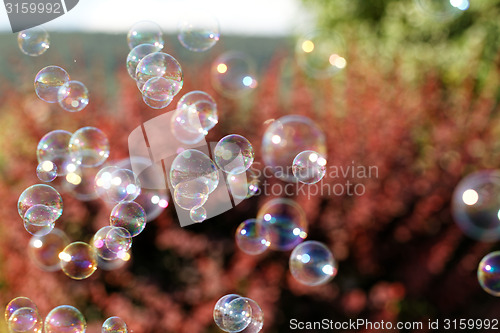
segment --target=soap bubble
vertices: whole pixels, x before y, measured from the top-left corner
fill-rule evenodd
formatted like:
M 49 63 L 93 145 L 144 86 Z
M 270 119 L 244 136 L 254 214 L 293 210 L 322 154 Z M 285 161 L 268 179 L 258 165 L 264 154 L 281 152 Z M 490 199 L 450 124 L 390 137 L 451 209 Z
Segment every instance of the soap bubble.
M 114 260 L 118 258 L 117 254 L 109 249 L 106 244 L 106 240 L 108 233 L 114 227 L 110 226 L 106 226 L 99 229 L 94 235 L 92 239 L 90 244 L 94 249 L 97 255 L 101 258 L 107 260 Z
M 84 109 L 88 105 L 89 101 L 88 90 L 84 84 L 78 81 L 68 81 L 61 86 L 58 91 L 58 102 L 61 107 L 65 110 L 69 112 L 78 112 Z
M 62 199 L 59 193 L 52 187 L 48 185 L 42 184 L 36 184 L 26 189 L 20 196 L 18 202 L 18 212 L 20 216 L 24 219 L 26 214 L 29 209 L 36 205 L 42 205 L 46 206 L 52 210 L 52 222 L 56 221 L 62 214 L 63 208 L 63 204 Z
M 94 249 L 97 255 L 101 258 L 107 260 L 123 259 L 128 255 L 127 251 L 129 250 L 132 244 L 132 239 L 130 233 L 124 228 L 112 226 L 105 226 L 98 230 L 94 235 L 91 242 L 91 245 Z
M 68 73 L 62 68 L 58 66 L 47 66 L 40 70 L 37 74 L 35 78 L 34 83 L 35 91 L 38 97 L 44 101 L 50 103 L 56 103 L 58 100 L 58 94 L 59 88 L 70 80 Z
M 128 333 L 128 329 L 126 324 L 124 320 L 119 317 L 113 316 L 115 317 L 110 317 L 106 319 L 102 326 L 102 333 Z
M 136 72 L 137 66 L 142 59 L 147 55 L 152 53 L 159 52 L 161 48 L 152 44 L 141 44 L 136 46 L 129 52 L 126 63 L 127 69 L 130 76 L 135 80 L 136 78 Z
M 28 247 L 28 251 L 31 258 L 38 267 L 46 271 L 55 271 L 60 270 L 61 266 L 60 265 L 59 253 L 63 251 L 66 246 L 70 243 L 69 239 L 65 233 L 58 229 L 54 229 L 47 234 L 42 235 L 38 234 L 34 235 L 30 240 Z
M 110 217 L 110 225 L 112 226 L 125 228 L 130 233 L 132 237 L 136 236 L 144 230 L 146 223 L 146 215 L 144 210 L 138 203 L 131 201 L 125 201 L 117 204 L 112 210 Z
M 152 108 L 156 109 L 160 109 L 164 108 L 170 104 L 178 90 L 179 83 L 176 81 L 164 78 L 165 77 L 152 77 L 145 83 L 142 89 L 142 93 L 143 99 L 146 104 Z
M 80 165 L 88 167 L 98 166 L 104 163 L 109 156 L 110 148 L 109 142 L 107 137 L 100 129 L 93 127 L 84 127 L 77 130 L 71 137 L 69 144 L 69 149 L 74 159 L 78 160 Z
M 488 293 L 499 298 L 500 294 L 500 251 L 496 251 L 490 253 L 483 258 L 479 264 L 477 273 L 478 281 L 481 287 Z
M 452 19 L 457 17 L 461 15 L 464 11 L 468 9 L 470 5 L 469 0 L 414 0 L 416 7 L 420 12 L 420 13 L 433 20 L 442 22 L 443 21 Z
M 5 320 L 8 322 L 12 314 L 17 310 L 23 308 L 30 308 L 38 312 L 38 309 L 35 303 L 30 299 L 26 297 L 17 297 L 13 299 L 7 304 L 5 312 Z
M 235 294 L 231 294 L 222 297 L 215 305 L 213 314 L 215 323 L 223 330 L 227 332 L 239 332 L 245 329 L 250 323 L 252 318 L 251 307 L 245 298 Z
M 256 173 L 248 169 L 246 173 L 238 174 L 237 175 L 231 174 L 227 174 L 227 185 L 234 199 L 243 200 L 249 198 L 257 194 L 259 191 L 260 182 Z
M 211 74 L 212 85 L 218 92 L 230 98 L 240 97 L 251 92 L 257 85 L 255 64 L 249 57 L 242 53 L 238 52 L 227 52 L 217 58 L 212 65 Z
M 199 179 L 196 179 L 191 181 L 179 183 L 174 190 L 174 199 L 177 205 L 186 210 L 190 210 L 198 208 L 205 204 L 208 199 L 209 192 L 209 188 L 206 183 Z
M 301 283 L 310 286 L 315 286 L 324 284 L 331 280 L 337 273 L 337 264 L 330 250 L 322 243 L 315 241 L 306 241 L 296 246 L 290 257 L 289 264 L 291 273 L 296 280 Z
M 177 105 L 177 109 L 189 109 L 190 112 L 187 112 L 188 117 L 187 119 L 192 128 L 196 131 L 201 127 L 205 135 L 218 123 L 218 115 L 216 102 L 210 95 L 202 91 L 191 91 L 183 96 L 179 101 Z
M 324 133 L 321 130 L 313 121 L 306 117 L 298 115 L 289 115 L 278 119 L 269 125 L 264 134 L 262 144 L 262 155 L 265 165 L 271 168 L 276 178 L 290 182 L 297 182 L 293 174 L 292 167 L 294 158 L 301 152 L 308 150 L 314 151 L 326 158 L 326 141 Z
M 252 164 L 254 160 L 254 154 L 253 147 L 247 139 L 239 135 L 233 134 L 224 137 L 218 142 L 214 150 L 215 162 L 220 169 L 229 174 L 240 174 L 246 171 Z
M 50 161 L 56 165 L 57 176 L 62 176 L 66 175 L 68 171 L 68 167 L 71 169 L 76 167 L 76 162 L 71 155 L 69 148 L 69 144 L 72 134 L 71 132 L 60 130 L 54 130 L 44 135 L 37 145 L 37 154 L 38 162 L 41 163 L 45 161 Z
M 46 52 L 50 46 L 49 35 L 46 30 L 40 27 L 35 27 L 30 29 L 24 30 L 19 32 L 17 39 L 20 50 L 25 54 L 31 56 L 39 56 Z
M 94 273 L 97 268 L 97 255 L 94 249 L 89 245 L 83 242 L 73 242 L 65 247 L 63 251 L 59 255 L 62 271 L 69 277 L 76 280 L 80 280 L 88 278 Z
M 24 218 L 24 227 L 30 234 L 35 235 L 45 235 L 49 233 L 54 227 L 54 218 L 58 215 L 54 213 L 53 208 L 46 206 L 42 204 L 36 204 L 29 208 L 26 212 Z
M 171 119 L 171 130 L 177 140 L 183 143 L 188 144 L 196 144 L 202 141 L 205 137 L 205 132 L 202 127 L 200 122 L 195 121 L 197 116 L 196 112 L 190 108 L 179 108 L 175 110 L 173 115 Z
M 488 170 L 470 174 L 460 181 L 454 191 L 452 201 L 452 211 L 455 222 L 466 235 L 477 240 L 491 242 L 500 239 L 500 171 Z
M 20 308 L 13 312 L 8 321 L 9 331 L 13 333 L 42 333 L 43 323 L 42 319 L 39 314 L 36 310 L 30 307 L 24 307 Z
M 292 171 L 297 180 L 303 183 L 308 184 L 314 184 L 318 182 L 325 176 L 326 172 L 326 159 L 320 154 L 316 152 L 311 150 L 307 150 L 302 152 L 297 155 L 293 161 Z
M 337 33 L 329 31 L 315 31 L 306 34 L 298 39 L 296 46 L 296 58 L 298 63 L 301 67 L 309 76 L 320 79 L 329 77 L 339 72 L 345 68 L 347 64 L 345 57 L 346 52 L 343 38 Z
M 251 321 L 245 329 L 240 332 L 245 333 L 258 333 L 262 329 L 264 322 L 264 314 L 258 303 L 253 300 L 249 298 L 244 298 L 250 307 L 251 309 Z
M 235 236 L 237 246 L 244 252 L 251 255 L 255 255 L 260 254 L 266 251 L 270 245 L 269 236 L 269 231 L 266 225 L 260 221 L 255 219 L 248 219 L 241 223 L 238 227 Z
M 138 197 L 141 192 L 141 185 L 139 179 L 131 170 L 123 169 L 113 166 L 103 167 L 96 175 L 95 180 L 95 185 L 96 191 L 101 198 L 106 201 L 115 203 L 123 201 L 131 201 Z
M 162 77 L 173 82 L 177 82 L 177 85 L 172 85 L 172 95 L 175 96 L 182 89 L 183 83 L 183 75 L 181 67 L 177 60 L 170 55 L 162 52 L 156 52 L 147 55 L 138 63 L 136 70 L 136 80 L 138 88 L 142 92 L 144 86 L 147 81 L 154 77 Z
M 61 305 L 51 310 L 45 319 L 44 327 L 45 333 L 85 333 L 87 326 L 86 321 L 84 317 L 79 310 L 72 306 L 66 305 Z
M 191 220 L 195 222 L 200 223 L 206 220 L 207 216 L 207 214 L 206 209 L 202 206 L 201 206 L 197 208 L 192 208 L 190 211 L 190 216 Z
M 190 182 L 197 180 L 207 185 L 210 193 L 211 193 L 217 188 L 219 181 L 219 175 L 216 166 L 208 156 L 202 152 L 194 149 L 189 149 L 182 152 L 173 160 L 170 171 L 170 180 L 174 190 L 180 184 Z M 180 193 L 185 195 L 187 192 Z
M 199 52 L 205 51 L 213 47 L 217 42 L 220 36 L 218 20 L 212 15 L 202 12 L 192 12 L 180 19 L 178 26 L 178 39 L 183 46 L 190 51 Z
M 263 223 L 268 228 L 270 245 L 271 249 L 286 251 L 292 249 L 304 240 L 307 236 L 307 222 L 305 214 L 302 208 L 295 202 L 289 199 L 276 198 L 271 200 L 265 204 L 259 209 L 257 219 Z
M 131 50 L 135 47 L 142 44 L 151 44 L 155 46 L 160 49 L 164 48 L 164 44 L 163 35 L 160 26 L 154 22 L 148 21 L 143 21 L 136 23 L 132 26 L 127 35 L 127 39 L 128 45 Z
M 57 176 L 57 167 L 53 162 L 49 161 L 42 161 L 37 167 L 36 171 L 37 175 L 38 178 L 42 181 L 46 182 L 50 182 L 54 180 Z

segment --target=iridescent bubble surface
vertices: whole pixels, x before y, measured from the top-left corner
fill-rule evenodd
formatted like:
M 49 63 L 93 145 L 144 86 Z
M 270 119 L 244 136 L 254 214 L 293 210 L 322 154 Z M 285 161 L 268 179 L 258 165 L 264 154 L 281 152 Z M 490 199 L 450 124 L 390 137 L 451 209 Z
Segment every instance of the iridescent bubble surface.
M 36 204 L 29 208 L 26 212 L 24 218 L 24 227 L 30 234 L 35 235 L 45 235 L 49 233 L 54 227 L 54 219 L 57 215 L 51 207 L 41 204 Z
M 22 297 L 17 297 L 11 300 L 7 305 L 5 311 L 5 320 L 8 322 L 12 314 L 17 310 L 21 308 L 30 308 L 38 312 L 38 309 L 35 303 L 30 299 L 26 297 L 20 296 Z
M 68 81 L 61 86 L 58 91 L 58 95 L 57 100 L 60 106 L 65 110 L 69 112 L 78 112 L 84 109 L 88 105 L 89 101 L 89 96 L 87 87 L 82 83 L 78 81 Z
M 128 333 L 128 329 L 126 324 L 124 320 L 119 317 L 113 316 L 115 317 L 111 317 L 107 318 L 105 322 L 103 323 L 101 332 L 104 333 Z
M 71 132 L 60 130 L 54 130 L 44 135 L 39 142 L 37 148 L 37 154 L 38 162 L 41 163 L 45 161 L 52 161 L 56 166 L 57 176 L 65 176 L 68 172 L 68 167 L 71 170 L 76 167 L 76 160 L 73 160 L 69 148 L 69 144 L 72 134 Z
M 262 328 L 264 324 L 264 313 L 260 307 L 257 302 L 249 298 L 244 298 L 250 307 L 251 309 L 251 321 L 245 329 L 240 332 L 245 333 L 259 333 Z
M 135 80 L 136 78 L 136 72 L 137 66 L 142 59 L 147 55 L 156 52 L 160 52 L 161 48 L 152 44 L 141 44 L 134 47 L 128 54 L 126 62 L 127 70 L 130 76 Z
M 144 229 L 146 225 L 146 214 L 144 210 L 138 203 L 131 201 L 125 201 L 117 204 L 112 210 L 110 216 L 110 225 L 112 226 L 125 228 L 129 232 L 132 237 L 134 237 L 141 233 Z
M 40 70 L 37 74 L 35 78 L 34 83 L 35 91 L 38 97 L 44 101 L 50 103 L 54 103 L 58 102 L 58 92 L 60 87 L 70 81 L 70 77 L 68 73 L 62 68 L 58 66 L 47 66 Z
M 43 205 L 49 207 L 52 211 L 52 222 L 56 221 L 61 215 L 63 210 L 63 204 L 62 199 L 59 193 L 52 187 L 48 185 L 42 184 L 36 184 L 26 189 L 20 196 L 18 202 L 18 213 L 24 220 L 27 210 L 36 205 Z
M 194 128 L 196 132 L 201 127 L 205 135 L 218 123 L 218 118 L 217 105 L 214 99 L 208 94 L 202 91 L 191 91 L 183 96 L 179 101 L 177 105 L 177 109 L 188 109 L 187 115 L 188 123 L 190 124 L 190 128 Z
M 28 252 L 31 258 L 40 269 L 47 271 L 56 271 L 61 269 L 59 255 L 70 242 L 68 236 L 61 230 L 55 228 L 47 234 L 43 235 L 36 234 L 30 239 L 28 247 Z
M 495 170 L 475 172 L 467 176 L 460 181 L 454 191 L 452 201 L 452 211 L 455 222 L 466 235 L 477 240 L 491 242 L 500 239 L 500 172 Z
M 183 209 L 188 210 L 196 209 L 200 207 L 205 204 L 208 199 L 209 193 L 209 189 L 206 183 L 199 179 L 196 179 L 191 181 L 179 183 L 174 191 L 174 200 L 177 205 Z
M 13 333 L 42 333 L 43 323 L 42 319 L 39 314 L 36 310 L 30 307 L 22 307 L 13 312 L 8 321 L 9 330 Z
M 214 320 L 218 327 L 227 332 L 235 332 L 229 328 L 225 327 L 225 322 L 229 322 L 232 318 L 225 319 L 226 315 L 231 317 L 230 311 L 236 308 L 236 305 L 245 305 L 245 302 L 241 302 L 235 303 L 230 307 L 231 302 L 243 298 L 236 294 L 230 294 L 224 296 L 219 299 L 214 308 L 213 316 Z M 241 320 L 239 330 L 235 330 L 238 332 L 244 329 L 248 325 L 251 320 L 251 312 L 246 316 L 239 312 L 240 313 L 234 313 L 233 325 L 237 318 Z M 246 310 L 251 311 L 250 305 Z
M 19 49 L 25 54 L 31 56 L 40 56 L 48 50 L 50 46 L 49 36 L 48 32 L 44 29 L 40 27 L 35 27 L 26 30 L 20 31 L 17 38 Z
M 51 310 L 45 319 L 44 326 L 44 333 L 85 333 L 87 326 L 86 320 L 80 311 L 76 308 L 72 306 L 66 305 L 61 305 Z
M 99 229 L 94 235 L 90 243 L 90 244 L 94 249 L 97 255 L 101 258 L 107 260 L 114 260 L 118 258 L 118 254 L 109 248 L 108 248 L 106 240 L 109 232 L 116 227 L 110 226 L 106 226 Z
M 152 108 L 156 109 L 160 109 L 164 108 L 170 104 L 178 89 L 179 82 L 175 81 L 161 77 L 152 77 L 145 83 L 142 89 L 142 93 L 143 99 L 146 104 Z
M 88 278 L 94 273 L 97 268 L 97 255 L 94 249 L 89 244 L 82 242 L 73 242 L 65 247 L 63 251 L 59 255 L 62 271 L 69 277 L 76 280 L 80 280 Z
M 98 166 L 104 163 L 109 156 L 110 151 L 110 147 L 108 139 L 104 132 L 97 128 L 88 126 L 78 129 L 71 137 L 69 144 L 69 148 L 74 160 L 78 160 L 80 165 L 88 167 Z
M 201 124 L 197 118 L 197 112 L 190 108 L 179 108 L 175 110 L 173 115 L 171 119 L 171 130 L 177 140 L 183 143 L 188 144 L 195 144 L 201 142 L 205 137 L 205 132 Z
M 230 98 L 240 97 L 249 93 L 257 87 L 256 71 L 256 67 L 253 61 L 248 56 L 243 53 L 237 52 L 227 52 L 217 58 L 212 65 L 211 72 L 211 79 L 213 87 L 220 93 Z
M 304 240 L 307 236 L 307 232 L 308 226 L 306 217 L 302 208 L 295 202 L 289 199 L 276 198 L 271 200 L 262 206 L 258 212 L 257 219 L 263 223 L 267 228 L 269 232 L 269 236 L 270 246 L 272 249 L 286 251 L 292 249 Z
M 337 273 L 337 264 L 330 250 L 322 243 L 315 241 L 306 241 L 296 246 L 294 250 L 292 251 L 289 262 L 290 271 L 293 277 L 300 283 L 310 286 L 315 286 L 324 284 L 330 281 Z
M 479 264 L 477 274 L 478 281 L 481 287 L 488 293 L 499 298 L 500 294 L 500 251 L 496 251 L 490 253 L 483 258 Z
M 127 39 L 128 45 L 131 50 L 137 46 L 143 44 L 151 44 L 155 46 L 161 50 L 164 46 L 163 34 L 160 27 L 157 23 L 149 21 L 141 21 L 134 24 L 129 31 L 127 35 Z
M 213 16 L 205 12 L 190 12 L 181 18 L 178 25 L 178 41 L 188 50 L 196 52 L 203 52 L 213 47 L 218 41 L 220 36 L 218 20 Z
M 307 150 L 311 150 L 316 152 L 326 158 L 326 139 L 324 133 L 313 121 L 306 117 L 298 115 L 289 115 L 280 118 L 270 124 L 263 135 L 262 146 L 262 157 L 265 165 L 271 168 L 271 170 L 276 177 L 282 180 L 290 182 L 296 182 L 292 169 L 293 161 L 298 154 Z
M 190 216 L 191 220 L 195 222 L 200 223 L 206 220 L 207 216 L 207 214 L 206 209 L 202 206 L 197 208 L 192 208 L 190 211 Z
M 123 201 L 131 201 L 138 197 L 141 192 L 141 185 L 139 179 L 131 170 L 119 168 L 114 166 L 103 167 L 96 175 L 95 180 L 95 185 L 96 191 L 101 198 L 106 201 L 115 203 Z
M 170 180 L 173 187 L 177 188 L 178 184 L 191 182 L 195 180 L 203 183 L 207 185 L 210 193 L 214 191 L 217 187 L 219 182 L 219 177 L 217 169 L 215 165 L 209 157 L 201 151 L 193 149 L 188 149 L 179 154 L 172 162 L 170 172 Z M 181 195 L 188 195 L 188 192 L 182 192 Z
M 50 182 L 54 180 L 57 176 L 57 167 L 53 162 L 49 161 L 43 161 L 37 166 L 36 173 L 38 178 L 42 181 L 46 182 Z
M 311 150 L 307 150 L 302 152 L 297 155 L 293 161 L 292 170 L 293 174 L 297 179 L 299 181 L 306 184 L 314 184 L 318 182 L 325 176 L 326 172 L 326 159 L 320 154 L 316 152 Z
M 162 52 L 156 52 L 147 55 L 138 63 L 136 70 L 136 80 L 138 88 L 142 92 L 145 83 L 153 77 L 162 77 L 172 82 L 176 82 L 178 85 L 172 85 L 174 89 L 173 92 L 174 97 L 182 89 L 183 83 L 183 73 L 180 65 L 176 59 L 170 55 Z
M 235 134 L 231 134 L 221 139 L 217 144 L 214 150 L 214 156 L 216 164 L 220 169 L 229 174 L 240 174 L 246 171 L 252 164 L 254 160 L 254 152 L 251 144 L 245 137 Z
M 239 297 L 235 299 L 228 302 L 224 310 L 224 314 L 222 318 L 222 324 L 224 328 L 230 332 L 239 332 L 243 330 L 250 324 L 252 317 L 251 307 L 250 306 L 246 299 L 247 298 Z
M 260 254 L 264 252 L 268 249 L 270 245 L 269 237 L 269 231 L 267 225 L 258 220 L 254 219 L 247 219 L 239 225 L 236 231 L 235 237 L 238 248 L 244 252 L 251 255 L 255 255 Z
M 108 232 L 104 240 L 107 248 L 111 251 L 117 254 L 119 258 L 122 258 L 125 253 L 131 248 L 132 242 L 132 237 L 129 231 L 122 227 L 112 227 Z

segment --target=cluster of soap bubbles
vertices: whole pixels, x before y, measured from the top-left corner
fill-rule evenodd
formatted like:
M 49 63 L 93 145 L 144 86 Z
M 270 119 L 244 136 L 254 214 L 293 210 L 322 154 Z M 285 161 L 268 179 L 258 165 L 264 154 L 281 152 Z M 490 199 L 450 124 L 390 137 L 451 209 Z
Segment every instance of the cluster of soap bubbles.
M 69 74 L 62 68 L 58 66 L 52 65 L 42 68 L 37 74 L 34 81 L 35 92 L 39 98 L 48 103 L 57 103 L 65 110 L 69 112 L 78 112 L 84 109 L 89 104 L 89 96 L 87 87 L 79 81 L 71 80 Z
M 5 314 L 5 319 L 8 324 L 9 333 L 42 333 L 42 331 L 46 333 L 60 333 L 65 332 L 78 333 L 82 333 L 86 332 L 87 324 L 83 314 L 75 307 L 68 305 L 64 305 L 58 306 L 51 310 L 43 321 L 39 313 L 37 306 L 33 301 L 25 297 L 17 297 L 10 301 L 6 307 Z M 102 326 L 102 333 L 127 333 L 128 329 L 126 324 L 120 317 L 111 317 L 106 320 Z
M 214 308 L 213 316 L 214 320 L 218 327 L 227 332 L 257 333 L 262 329 L 264 321 L 264 314 L 258 303 L 251 299 L 235 294 L 228 294 L 219 299 Z

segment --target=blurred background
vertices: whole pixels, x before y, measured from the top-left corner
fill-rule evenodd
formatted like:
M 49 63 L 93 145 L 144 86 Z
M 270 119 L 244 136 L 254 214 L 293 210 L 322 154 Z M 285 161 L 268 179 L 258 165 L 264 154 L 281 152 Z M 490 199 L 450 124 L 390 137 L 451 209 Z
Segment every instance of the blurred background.
M 264 332 L 290 332 L 289 319 L 304 321 L 364 318 L 374 321 L 423 321 L 450 318 L 498 318 L 499 300 L 483 291 L 477 281 L 477 266 L 482 257 L 499 247 L 496 242 L 482 242 L 467 237 L 453 221 L 450 204 L 454 188 L 463 177 L 475 171 L 498 168 L 500 153 L 499 81 L 500 77 L 500 0 L 461 2 L 430 0 L 305 0 L 255 1 L 248 3 L 229 1 L 123 1 L 85 0 L 66 15 L 42 26 L 50 32 L 50 48 L 37 58 L 22 54 L 17 44 L 17 34 L 10 33 L 7 16 L 2 10 L 0 42 L 0 197 L 4 201 L 0 226 L 0 301 L 4 306 L 14 297 L 27 296 L 36 303 L 43 317 L 54 307 L 65 303 L 77 307 L 88 321 L 88 332 L 98 332 L 105 318 L 120 315 L 134 332 L 220 332 L 212 317 L 214 305 L 221 296 L 234 292 L 255 299 L 265 312 Z M 71 280 L 61 272 L 46 272 L 37 267 L 28 254 L 29 235 L 16 211 L 18 196 L 29 186 L 40 182 L 35 174 L 37 141 L 46 133 L 59 128 L 72 132 L 83 126 L 96 126 L 106 133 L 111 143 L 110 162 L 128 158 L 128 136 L 134 128 L 163 112 L 173 110 L 183 93 L 199 89 L 212 95 L 218 104 L 219 124 L 207 135 L 207 141 L 216 141 L 233 132 L 244 136 L 254 145 L 256 161 L 261 163 L 261 141 L 269 120 L 291 114 L 304 115 L 315 121 L 326 134 L 329 166 L 377 166 L 377 177 L 351 179 L 349 175 L 324 179 L 325 184 L 350 181 L 364 185 L 364 195 L 297 195 L 292 198 L 304 208 L 309 226 L 308 239 L 325 242 L 340 265 L 338 275 L 328 284 L 312 288 L 295 281 L 288 270 L 289 252 L 268 251 L 258 256 L 247 255 L 235 246 L 234 234 L 240 222 L 256 216 L 260 206 L 271 198 L 256 195 L 222 215 L 182 229 L 171 204 L 134 239 L 130 260 L 116 270 L 100 270 L 84 281 Z M 155 21 L 164 29 L 165 51 L 177 58 L 184 71 L 184 89 L 164 111 L 147 107 L 126 69 L 128 28 L 141 19 Z M 37 98 L 32 85 L 36 73 L 48 64 L 62 66 L 74 79 L 84 82 L 89 89 L 90 103 L 81 113 L 70 113 Z M 241 51 L 256 63 L 257 86 L 249 94 L 236 98 L 220 93 L 211 83 L 211 65 L 218 55 L 231 50 Z M 60 187 L 65 212 L 55 225 L 73 240 L 89 241 L 96 230 L 107 224 L 110 208 L 100 200 L 82 201 Z M 177 16 L 194 8 L 211 11 L 220 21 L 221 40 L 209 50 L 199 54 L 183 48 L 176 36 Z M 335 75 L 311 69 L 301 36 L 311 31 L 334 37 L 345 61 Z M 2 319 L 0 332 L 8 332 Z

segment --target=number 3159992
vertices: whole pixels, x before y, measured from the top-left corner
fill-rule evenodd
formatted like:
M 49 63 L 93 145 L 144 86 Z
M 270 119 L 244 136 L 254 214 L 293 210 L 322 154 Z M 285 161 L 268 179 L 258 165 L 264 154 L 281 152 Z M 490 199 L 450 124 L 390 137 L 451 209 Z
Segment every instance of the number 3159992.
M 47 3 L 26 2 L 20 3 L 14 3 L 6 2 L 5 5 L 8 14 L 14 13 L 18 14 L 37 13 L 43 14 L 42 13 L 52 14 L 50 13 L 58 14 L 62 14 L 62 9 L 61 2 Z

